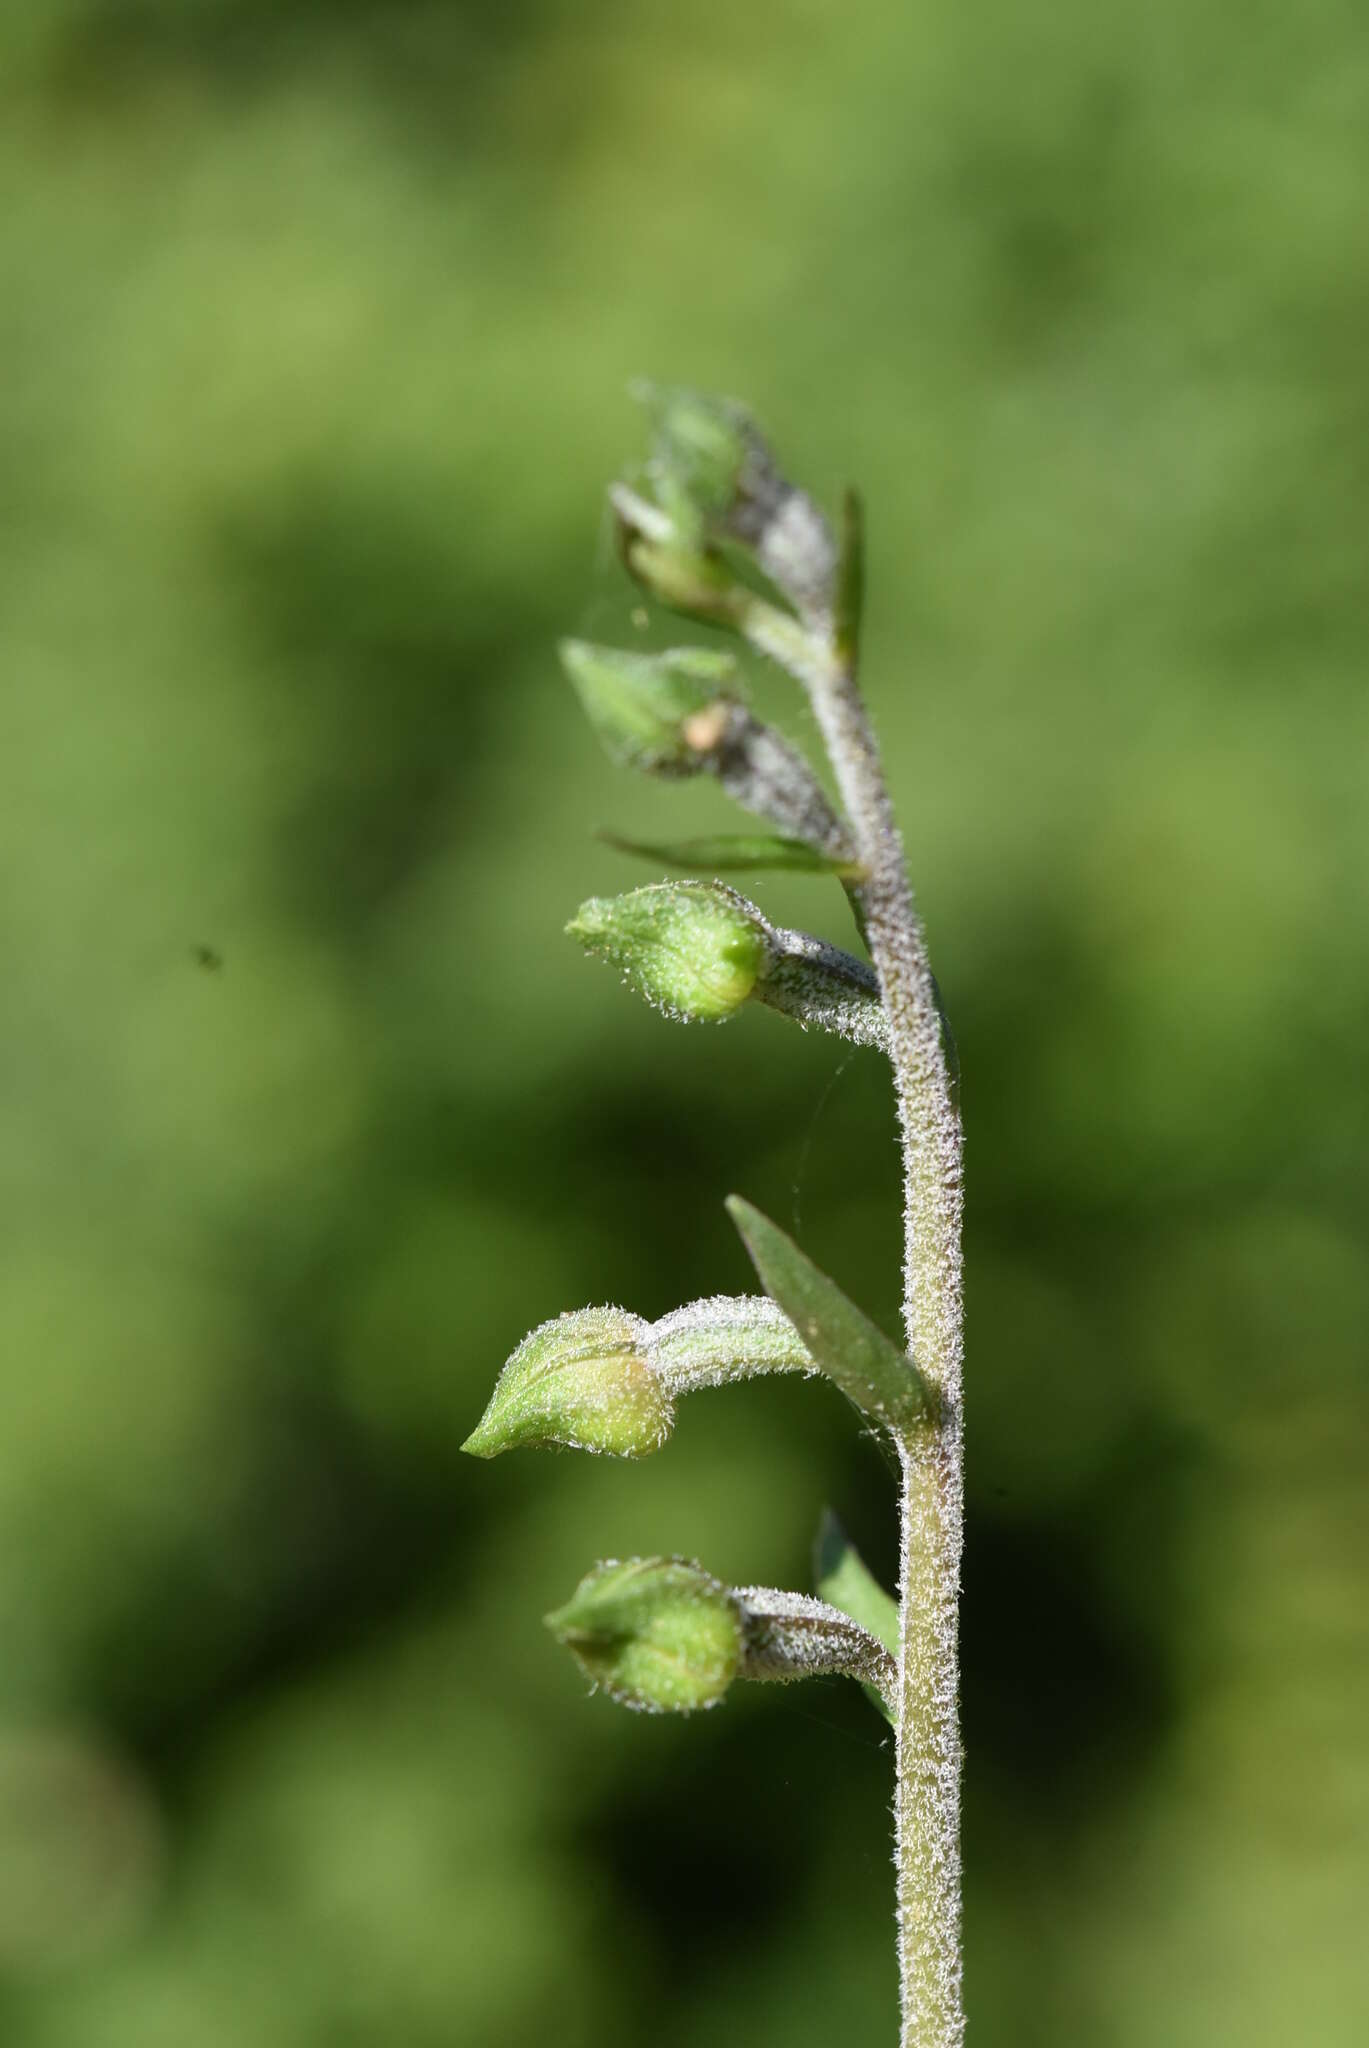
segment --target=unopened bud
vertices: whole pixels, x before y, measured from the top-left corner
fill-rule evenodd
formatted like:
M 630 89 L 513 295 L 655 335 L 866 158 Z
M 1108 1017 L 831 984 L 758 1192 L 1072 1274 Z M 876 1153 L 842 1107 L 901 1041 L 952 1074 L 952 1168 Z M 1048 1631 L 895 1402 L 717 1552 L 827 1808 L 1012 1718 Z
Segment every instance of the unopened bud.
M 653 424 L 651 475 L 660 502 L 684 532 L 701 531 L 706 525 L 725 526 L 737 503 L 745 495 L 753 472 L 770 470 L 764 447 L 748 413 L 736 401 L 648 383 L 639 386 L 636 393 L 648 408 Z
M 589 898 L 565 929 L 592 954 L 610 961 L 645 999 L 672 1017 L 685 1021 L 720 1021 L 742 1006 L 773 963 L 770 927 L 756 906 L 722 883 L 681 881 L 651 885 L 613 898 Z
M 734 400 L 645 384 L 638 392 L 651 413 L 654 428 L 649 476 L 660 510 L 668 517 L 677 550 L 707 555 L 709 544 L 726 540 L 753 551 L 759 566 L 808 623 L 828 617 L 833 602 L 838 553 L 826 522 L 813 500 L 787 482 L 750 414 Z M 681 581 L 680 564 L 659 563 L 648 546 L 628 565 L 649 587 L 653 576 Z M 682 609 L 719 618 L 719 596 L 696 590 Z M 853 646 L 849 607 L 844 607 L 841 634 Z M 664 603 L 680 601 L 660 593 Z
M 688 1712 L 717 1704 L 738 1672 L 745 1641 L 743 1614 L 728 1589 L 696 1566 L 680 1559 L 654 1558 L 602 1563 L 587 1575 L 565 1607 L 546 1617 L 548 1627 L 573 1653 L 589 1678 L 622 1705 L 650 1712 Z
M 622 485 L 614 485 L 609 492 L 620 554 L 627 570 L 652 597 L 667 608 L 721 627 L 740 628 L 756 602 L 754 594 L 737 581 L 723 562 L 707 551 L 695 523 L 684 524 Z
M 648 1324 L 617 1308 L 593 1308 L 566 1314 L 541 1325 L 522 1342 L 505 1365 L 481 1422 L 461 1448 L 486 1459 L 518 1446 L 563 1446 L 627 1457 L 643 1457 L 664 1443 L 674 1423 L 672 1398 L 648 1363 Z
M 568 640 L 561 643 L 560 657 L 585 711 L 608 753 L 621 763 L 658 773 L 682 775 L 696 772 L 707 764 L 696 735 L 703 729 L 720 736 L 725 732 L 737 663 L 728 653 L 699 648 L 672 649 L 653 656 Z

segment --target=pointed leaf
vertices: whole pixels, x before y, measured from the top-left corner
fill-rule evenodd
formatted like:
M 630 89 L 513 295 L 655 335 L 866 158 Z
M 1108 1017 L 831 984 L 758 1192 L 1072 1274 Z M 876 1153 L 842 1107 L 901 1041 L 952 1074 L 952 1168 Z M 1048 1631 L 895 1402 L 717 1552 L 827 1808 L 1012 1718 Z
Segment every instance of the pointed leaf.
M 936 1413 L 935 1396 L 912 1361 L 808 1258 L 787 1234 L 744 1199 L 733 1195 L 726 1203 L 766 1290 L 780 1303 L 820 1368 L 861 1411 L 895 1435 Z
M 632 840 L 606 831 L 597 835 L 607 844 L 624 853 L 676 867 L 720 873 L 750 870 L 784 870 L 835 875 L 844 880 L 863 880 L 865 870 L 855 861 L 843 860 L 799 839 L 763 834 L 720 834 L 673 842 L 648 842 Z
M 821 1599 L 849 1616 L 877 1639 L 897 1662 L 900 1650 L 899 1608 L 893 1597 L 877 1582 L 850 1541 L 840 1521 L 830 1509 L 824 1509 L 815 1542 L 814 1569 L 817 1592 Z M 869 1683 L 864 1687 L 870 1700 L 892 1724 L 895 1719 L 883 1690 Z
M 839 1518 L 829 1509 L 823 1511 L 815 1543 L 814 1558 L 816 1589 L 821 1598 L 845 1612 L 874 1635 L 895 1656 L 899 1649 L 899 1613 L 897 1601 L 879 1584 L 851 1542 Z

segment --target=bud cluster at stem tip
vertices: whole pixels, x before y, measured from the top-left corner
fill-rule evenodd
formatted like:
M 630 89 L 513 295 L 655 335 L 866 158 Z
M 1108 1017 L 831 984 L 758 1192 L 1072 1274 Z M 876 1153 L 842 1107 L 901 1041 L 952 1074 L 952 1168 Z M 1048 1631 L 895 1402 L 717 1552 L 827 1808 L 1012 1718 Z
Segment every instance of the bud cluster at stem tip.
M 649 472 L 658 501 L 683 536 L 700 537 L 709 526 L 725 526 L 758 485 L 768 482 L 771 470 L 764 445 L 746 409 L 735 401 L 642 382 L 634 388 L 652 420 L 652 445 Z

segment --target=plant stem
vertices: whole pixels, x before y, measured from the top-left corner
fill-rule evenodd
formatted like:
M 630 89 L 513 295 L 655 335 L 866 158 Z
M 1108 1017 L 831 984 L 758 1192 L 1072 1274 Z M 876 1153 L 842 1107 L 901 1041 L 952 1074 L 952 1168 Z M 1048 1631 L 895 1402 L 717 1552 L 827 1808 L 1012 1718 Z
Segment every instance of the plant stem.
M 904 1317 L 908 1350 L 940 1398 L 940 1415 L 902 1441 L 900 1668 L 897 1711 L 896 1863 L 903 2048 L 958 2048 L 963 2039 L 959 1817 L 961 1752 L 958 1719 L 958 1606 L 963 1514 L 962 1360 L 962 1131 L 945 1057 L 932 977 L 874 734 L 857 685 L 853 642 L 839 650 L 835 633 L 804 676 L 868 878 L 854 888 L 886 1011 L 902 1139 L 905 1208 Z

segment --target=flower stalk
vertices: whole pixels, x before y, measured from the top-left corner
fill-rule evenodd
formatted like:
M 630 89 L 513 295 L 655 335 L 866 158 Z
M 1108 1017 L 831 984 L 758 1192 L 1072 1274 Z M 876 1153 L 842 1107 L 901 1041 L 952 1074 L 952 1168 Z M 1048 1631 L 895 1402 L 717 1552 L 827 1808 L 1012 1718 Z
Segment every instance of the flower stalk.
M 860 501 L 848 493 L 838 536 L 810 497 L 787 481 L 748 414 L 733 402 L 651 387 L 650 496 L 620 483 L 609 491 L 624 566 L 658 605 L 732 635 L 802 684 L 826 749 L 841 812 L 794 745 L 750 714 L 732 658 L 701 647 L 650 656 L 565 642 L 562 659 L 594 727 L 613 758 L 670 782 L 706 773 L 780 836 L 619 845 L 670 866 L 793 870 L 842 883 L 870 957 L 868 965 L 821 938 L 780 928 L 716 874 L 588 901 L 567 929 L 657 1009 L 680 1021 L 719 1021 L 757 1005 L 879 1051 L 891 1062 L 903 1154 L 905 1348 L 893 1343 L 785 1233 L 738 1196 L 728 1206 L 766 1292 L 763 1298 L 716 1296 L 648 1324 L 620 1309 L 587 1309 L 540 1327 L 514 1352 L 466 1449 L 486 1458 L 517 1444 L 571 1447 L 639 1458 L 667 1441 L 677 1394 L 779 1370 L 828 1377 L 893 1449 L 901 1480 L 898 1602 L 873 1579 L 828 1515 L 817 1548 L 817 1597 L 773 1588 L 730 1588 L 678 1557 L 599 1564 L 549 1622 L 595 1686 L 629 1707 L 684 1712 L 719 1702 L 733 1683 L 842 1674 L 856 1679 L 894 1726 L 896 1887 L 902 2048 L 960 2048 L 962 2037 L 958 1616 L 962 1534 L 962 1136 L 953 1053 L 858 672 L 864 576 Z

